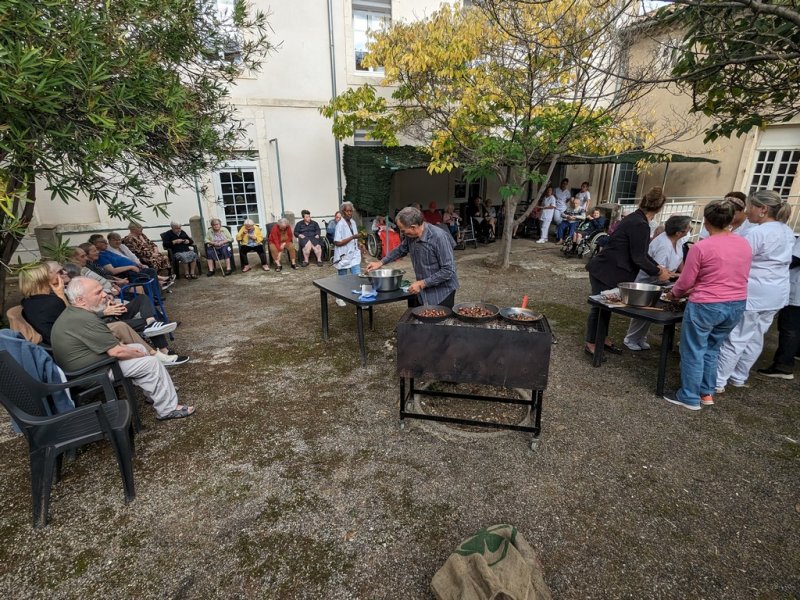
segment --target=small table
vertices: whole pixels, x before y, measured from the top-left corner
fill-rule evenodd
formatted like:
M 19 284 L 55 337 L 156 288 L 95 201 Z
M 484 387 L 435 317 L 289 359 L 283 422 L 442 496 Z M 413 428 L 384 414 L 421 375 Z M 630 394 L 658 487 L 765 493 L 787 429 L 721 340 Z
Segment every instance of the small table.
M 676 324 L 682 321 L 684 313 L 656 310 L 652 310 L 626 306 L 609 306 L 603 302 L 590 297 L 588 301 L 590 305 L 600 308 L 596 331 L 596 341 L 593 362 L 594 367 L 601 367 L 604 351 L 604 341 L 608 332 L 610 318 L 612 313 L 631 318 L 641 319 L 657 325 L 663 325 L 663 334 L 658 369 L 656 392 L 657 396 L 663 396 L 664 391 L 665 375 L 668 357 L 673 345 Z
M 340 299 L 347 303 L 355 305 L 357 310 L 357 332 L 362 365 L 366 367 L 366 353 L 364 327 L 363 310 L 367 309 L 369 313 L 369 321 L 370 331 L 373 327 L 373 315 L 372 306 L 378 304 L 385 304 L 404 300 L 408 300 L 408 305 L 412 306 L 413 295 L 400 289 L 392 292 L 380 292 L 375 300 L 367 301 L 360 301 L 358 295 L 354 294 L 353 290 L 360 289 L 362 284 L 368 281 L 355 275 L 339 276 L 338 275 L 313 281 L 313 285 L 317 287 L 320 291 L 322 326 L 322 336 L 324 340 L 328 339 L 329 316 L 328 309 L 328 294 Z

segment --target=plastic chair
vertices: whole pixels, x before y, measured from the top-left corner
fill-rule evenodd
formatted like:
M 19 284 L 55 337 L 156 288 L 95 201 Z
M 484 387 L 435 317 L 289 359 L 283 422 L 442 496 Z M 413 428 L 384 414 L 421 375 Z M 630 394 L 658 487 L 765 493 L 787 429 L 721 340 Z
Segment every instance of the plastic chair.
M 31 473 L 33 527 L 44 527 L 47 522 L 50 494 L 54 478 L 59 479 L 64 453 L 105 438 L 109 439 L 115 452 L 122 476 L 126 503 L 135 498 L 132 462 L 133 442 L 130 433 L 131 412 L 127 403 L 117 401 L 112 385 L 105 373 L 92 375 L 63 384 L 44 384 L 30 377 L 8 352 L 0 351 L 0 402 L 23 432 L 28 442 Z M 53 417 L 45 414 L 43 402 L 52 392 L 86 384 L 102 385 L 107 402 L 96 402 Z
M 160 233 L 160 237 L 162 242 L 162 247 L 167 251 L 173 274 L 178 275 L 180 274 L 180 266 L 176 256 L 171 247 L 168 247 L 166 243 L 166 236 L 169 232 Z M 192 250 L 197 254 L 198 258 L 193 262 L 197 262 L 197 270 L 198 274 L 202 274 L 201 262 L 199 258 L 200 254 L 196 244 L 191 244 L 185 247 Z
M 124 390 L 126 399 L 129 406 L 132 417 L 133 430 L 136 434 L 141 431 L 141 422 L 135 390 L 130 379 L 123 375 L 118 359 L 112 357 L 108 357 L 79 370 L 64 373 L 69 382 L 76 381 L 87 375 L 93 375 L 102 374 L 107 376 L 107 372 L 110 368 L 113 378 L 112 387 L 121 386 Z M 96 385 L 87 389 L 82 389 L 75 399 L 77 405 L 81 399 L 95 392 L 100 387 Z

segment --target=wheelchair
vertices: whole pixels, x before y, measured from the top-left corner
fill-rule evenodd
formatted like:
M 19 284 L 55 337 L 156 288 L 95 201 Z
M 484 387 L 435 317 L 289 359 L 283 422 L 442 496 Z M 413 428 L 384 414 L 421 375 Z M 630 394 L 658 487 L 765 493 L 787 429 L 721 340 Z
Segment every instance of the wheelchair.
M 582 258 L 591 258 L 598 254 L 607 243 L 611 236 L 605 231 L 595 231 L 587 237 L 583 237 L 576 246 L 575 255 Z
M 382 243 L 378 232 L 370 232 L 367 236 L 366 241 L 366 245 L 368 253 L 373 257 L 379 259 L 382 257 Z
M 455 236 L 456 245 L 455 250 L 465 250 L 468 244 L 473 244 L 476 250 L 478 247 L 478 241 L 475 230 L 470 218 L 470 225 L 466 227 L 462 226 L 462 222 L 460 218 L 456 222 L 457 228 Z

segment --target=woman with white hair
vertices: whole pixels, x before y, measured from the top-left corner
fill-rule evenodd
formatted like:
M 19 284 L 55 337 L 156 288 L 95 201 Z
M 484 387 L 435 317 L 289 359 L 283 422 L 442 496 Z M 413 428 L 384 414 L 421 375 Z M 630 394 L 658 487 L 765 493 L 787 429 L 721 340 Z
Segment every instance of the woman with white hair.
M 129 234 L 122 239 L 122 243 L 144 264 L 158 271 L 170 269 L 169 260 L 154 243 L 144 234 L 142 225 L 132 222 L 128 225 Z
M 786 224 L 792 212 L 788 204 L 777 192 L 764 190 L 752 193 L 747 202 L 747 220 L 754 225 L 743 234 L 752 249 L 752 262 L 748 279 L 746 307 L 744 313 L 720 349 L 717 371 L 716 392 L 723 393 L 727 384 L 736 387 L 745 387 L 751 368 L 761 354 L 765 334 L 769 328 L 776 313 L 788 304 L 790 287 L 789 270 L 794 242 L 794 234 Z
M 270 252 L 272 258 L 276 265 L 276 272 L 282 272 L 281 259 L 284 249 L 288 252 L 292 269 L 297 269 L 296 256 L 296 250 L 294 246 L 294 238 L 292 230 L 287 219 L 281 217 L 271 229 L 268 237 Z
M 215 269 L 214 260 L 225 261 L 225 275 L 230 275 L 232 272 L 232 266 L 231 261 L 233 260 L 231 248 L 232 237 L 227 227 L 222 227 L 221 221 L 217 218 L 210 219 L 210 226 L 205 237 L 207 264 L 208 267 L 207 276 L 210 277 L 214 275 Z
M 194 243 L 190 237 L 182 230 L 180 223 L 174 221 L 170 223 L 170 230 L 161 236 L 165 248 L 172 251 L 173 255 L 178 262 L 184 264 L 186 270 L 185 279 L 197 279 L 197 268 L 198 254 L 190 248 Z
M 263 234 L 259 226 L 255 224 L 252 219 L 246 219 L 236 236 L 236 239 L 239 245 L 240 262 L 243 274 L 251 269 L 247 256 L 249 252 L 256 252 L 260 260 L 263 271 L 269 271 L 269 268 L 263 244 L 264 239 Z

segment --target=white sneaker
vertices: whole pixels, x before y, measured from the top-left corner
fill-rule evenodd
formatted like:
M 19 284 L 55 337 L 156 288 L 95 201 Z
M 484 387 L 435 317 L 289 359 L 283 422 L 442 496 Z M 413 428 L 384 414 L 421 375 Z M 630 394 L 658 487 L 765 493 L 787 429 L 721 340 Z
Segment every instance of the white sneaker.
M 638 344 L 641 350 L 650 350 L 651 348 L 651 346 L 645 341 L 640 341 Z
M 746 382 L 737 382 L 733 380 L 729 380 L 729 384 L 733 387 L 740 388 L 750 388 L 751 386 Z
M 544 239 L 538 239 L 536 243 L 542 244 L 547 243 L 548 240 Z
M 177 359 L 177 355 L 170 355 L 163 352 L 157 350 L 155 354 L 159 361 L 165 364 L 165 365 L 173 363 Z
M 642 351 L 643 349 L 640 344 L 636 343 L 629 343 L 631 342 L 624 341 L 624 346 L 628 349 L 635 352 Z
M 169 333 L 173 331 L 177 328 L 177 323 L 173 322 L 167 323 L 155 321 L 143 330 L 143 334 L 147 336 L 159 335 L 163 335 Z
M 346 302 L 345 302 L 341 299 L 337 298 L 335 301 L 338 306 L 341 307 L 346 307 Z

